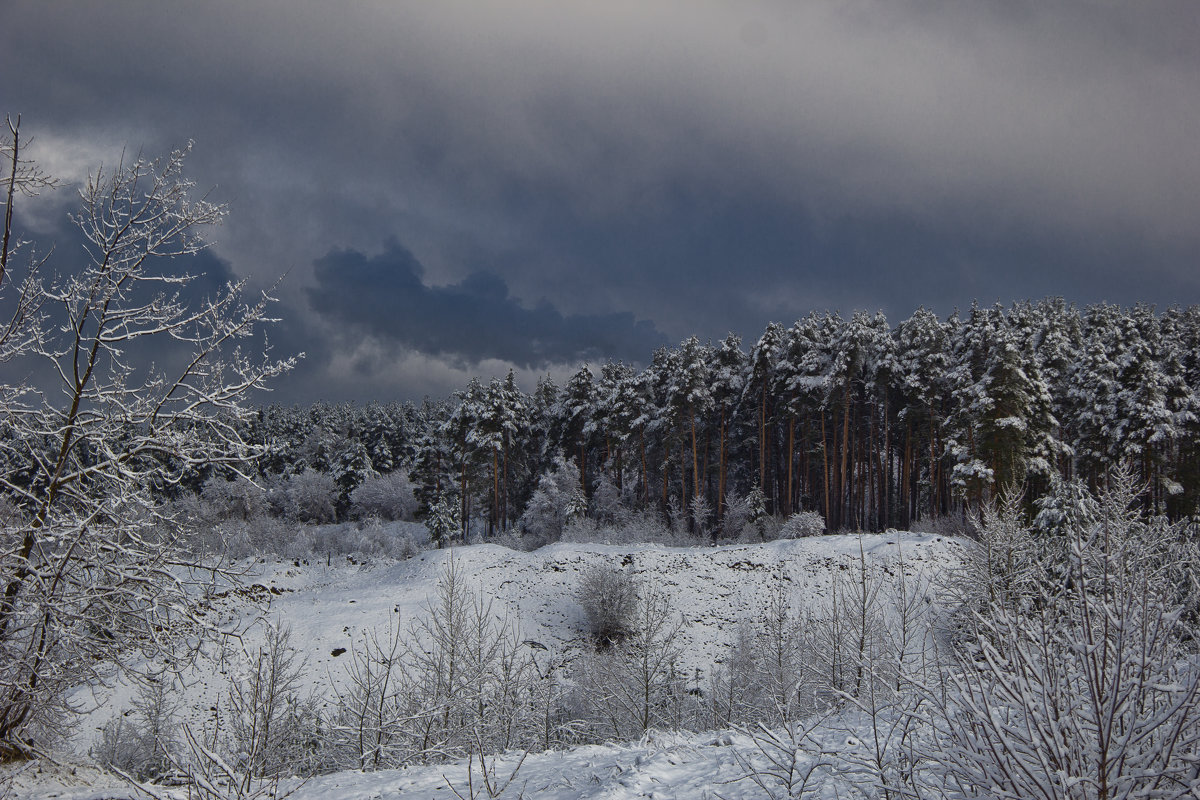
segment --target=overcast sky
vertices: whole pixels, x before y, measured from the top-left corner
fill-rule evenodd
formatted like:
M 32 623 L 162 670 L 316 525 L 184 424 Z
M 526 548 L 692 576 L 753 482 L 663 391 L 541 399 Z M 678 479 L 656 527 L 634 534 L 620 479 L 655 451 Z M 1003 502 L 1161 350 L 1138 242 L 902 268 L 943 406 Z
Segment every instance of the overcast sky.
M 195 140 L 188 173 L 231 211 L 204 263 L 265 286 L 284 274 L 278 348 L 309 354 L 273 400 L 419 399 L 515 369 L 528 388 L 535 376 L 609 358 L 644 363 L 654 348 L 694 334 L 716 340 L 732 329 L 752 341 L 769 320 L 789 323 L 812 310 L 884 310 L 894 324 L 922 304 L 942 314 L 971 303 L 1060 296 L 1074 302 L 1200 303 L 1200 2 L 898 0 L 778 3 L 679 1 L 519 2 L 263 0 L 214 3 L 6 1 L 0 11 L 0 112 L 23 114 L 23 134 L 37 139 L 28 154 L 69 182 L 128 151 L 158 154 Z M 24 225 L 39 237 L 70 242 L 63 224 L 69 189 L 22 210 Z

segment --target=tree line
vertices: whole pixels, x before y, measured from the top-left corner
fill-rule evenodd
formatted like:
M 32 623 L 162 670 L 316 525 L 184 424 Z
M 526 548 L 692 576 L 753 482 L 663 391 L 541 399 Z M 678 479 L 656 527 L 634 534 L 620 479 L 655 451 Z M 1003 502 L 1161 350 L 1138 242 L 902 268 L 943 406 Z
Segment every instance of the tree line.
M 491 536 L 520 526 L 523 513 L 556 465 L 569 464 L 583 502 L 598 516 L 613 505 L 655 513 L 696 530 L 719 532 L 730 503 L 748 500 L 763 513 L 781 516 L 812 510 L 824 516 L 828 530 L 904 528 L 927 518 L 963 518 L 1008 488 L 1022 488 L 1030 511 L 1060 481 L 1082 480 L 1091 490 L 1104 490 L 1114 469 L 1130 469 L 1142 484 L 1142 510 L 1179 519 L 1196 513 L 1200 490 L 1200 415 L 1200 309 L 1098 304 L 1080 308 L 1058 299 L 971 308 L 943 318 L 922 307 L 893 327 L 882 313 L 811 313 L 788 327 L 772 322 L 748 348 L 732 333 L 716 345 L 693 338 L 655 351 L 644 369 L 616 361 L 580 368 L 561 385 L 545 376 L 530 393 L 519 388 L 513 374 L 485 382 L 475 379 L 451 398 L 424 403 L 262 408 L 246 434 L 266 445 L 263 474 L 315 469 L 333 474 L 344 497 L 372 473 L 408 470 L 425 519 L 449 537 L 477 530 Z

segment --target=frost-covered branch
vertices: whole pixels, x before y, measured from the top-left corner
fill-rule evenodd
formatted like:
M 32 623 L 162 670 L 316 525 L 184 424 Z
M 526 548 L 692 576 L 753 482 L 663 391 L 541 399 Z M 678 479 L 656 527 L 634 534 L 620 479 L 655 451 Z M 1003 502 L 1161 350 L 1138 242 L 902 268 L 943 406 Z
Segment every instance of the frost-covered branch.
M 253 355 L 246 345 L 269 322 L 270 295 L 245 303 L 243 282 L 229 284 L 220 295 L 197 302 L 185 297 L 196 276 L 175 271 L 170 259 L 192 255 L 207 246 L 203 232 L 226 216 L 224 206 L 191 197 L 195 184 L 183 176 L 185 149 L 155 162 L 143 159 L 94 173 L 80 192 L 81 209 L 72 217 L 86 241 L 87 262 L 76 272 L 43 280 L 33 268 L 23 282 L 0 282 L 0 300 L 8 323 L 0 357 L 10 362 L 7 374 L 39 376 L 0 387 L 0 488 L 16 509 L 0 544 L 0 751 L 13 752 L 68 713 L 65 692 L 82 682 L 102 678 L 103 664 L 130 665 L 146 655 L 172 665 L 183 662 L 206 626 L 178 556 L 178 531 L 162 504 L 163 491 L 196 465 L 245 462 L 259 450 L 237 432 L 248 413 L 246 397 L 295 365 L 295 358 L 270 359 L 265 342 Z M 19 167 L 17 127 L 10 123 L 12 146 L 6 221 L 15 195 L 51 184 L 34 169 Z M 150 347 L 165 358 L 166 367 L 149 366 Z

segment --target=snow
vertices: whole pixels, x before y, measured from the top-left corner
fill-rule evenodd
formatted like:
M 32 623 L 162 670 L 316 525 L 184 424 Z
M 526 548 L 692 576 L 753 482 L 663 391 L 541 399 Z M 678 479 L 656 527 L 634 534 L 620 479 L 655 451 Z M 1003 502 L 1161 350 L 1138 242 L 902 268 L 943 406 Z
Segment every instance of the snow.
M 636 742 L 583 746 L 568 751 L 527 755 L 507 791 L 497 795 L 505 800 L 516 800 L 521 797 L 542 800 L 691 800 L 759 800 L 764 791 L 746 778 L 745 762 L 761 768 L 766 760 L 748 734 L 725 731 L 690 734 L 653 732 Z M 450 765 L 364 773 L 342 773 L 314 778 L 304 783 L 292 797 L 296 800 L 314 800 L 335 797 L 347 800 L 424 800 L 428 798 L 454 798 L 454 788 L 467 797 L 467 764 L 460 762 Z M 833 763 L 830 754 L 866 748 L 839 728 L 829 728 L 810 751 L 801 754 L 800 763 L 822 763 L 812 775 L 805 798 L 846 798 L 862 796 L 854 787 L 854 773 Z M 522 756 L 511 752 L 495 760 L 494 767 L 501 781 L 506 780 Z M 479 786 L 477 763 L 473 768 L 475 787 Z
M 498 797 L 504 800 L 697 800 L 757 800 L 765 795 L 747 776 L 747 766 L 766 767 L 766 757 L 748 734 L 734 731 L 695 733 L 650 732 L 639 741 L 582 746 L 566 751 L 524 754 L 515 751 L 485 760 L 501 785 L 516 771 L 515 778 Z M 280 796 L 289 791 L 291 800 L 438 800 L 454 800 L 456 791 L 468 798 L 468 772 L 477 791 L 481 783 L 478 761 L 369 772 L 346 771 L 305 779 L 290 778 L 280 782 Z M 847 726 L 825 725 L 808 748 L 797 755 L 802 772 L 808 764 L 817 762 L 805 798 L 859 798 L 863 776 L 852 765 L 867 756 L 867 747 Z M 133 800 L 146 797 L 113 776 L 86 766 L 50 765 L 26 770 L 15 780 L 13 800 L 55 799 L 60 800 Z M 163 798 L 185 800 L 186 788 L 158 789 Z M 845 720 L 847 725 L 862 724 L 851 716 Z
M 427 552 L 406 561 L 312 563 L 261 559 L 244 563 L 246 591 L 230 593 L 222 599 L 222 612 L 244 624 L 258 616 L 292 628 L 292 644 L 307 661 L 304 690 L 332 702 L 344 684 L 350 649 L 368 631 L 397 622 L 404 627 L 422 614 L 451 558 L 460 574 L 494 601 L 494 610 L 518 621 L 524 638 L 546 648 L 547 657 L 572 658 L 584 643 L 584 614 L 573 595 L 580 571 L 598 562 L 623 564 L 645 583 L 666 594 L 687 623 L 683 633 L 684 668 L 702 678 L 724 658 L 739 620 L 756 618 L 765 607 L 771 578 L 778 573 L 791 584 L 790 596 L 797 609 L 827 599 L 835 573 L 857 567 L 861 551 L 869 570 L 895 571 L 902 560 L 906 574 L 939 572 L 962 560 L 963 543 L 943 536 L 889 531 L 883 534 L 840 535 L 704 548 L 558 543 L 527 554 L 490 544 Z M 748 781 L 736 782 L 744 772 L 737 758 L 753 757 L 753 743 L 741 733 L 651 734 L 639 742 L 580 747 L 568 752 L 529 754 L 507 796 L 515 798 L 523 785 L 529 798 L 650 798 L 759 797 L 763 791 Z M 467 766 L 462 763 L 364 774 L 345 772 L 311 778 L 293 798 L 454 798 L 447 779 L 466 794 Z M 189 722 L 199 723 L 226 686 L 220 663 L 204 665 L 190 676 L 183 694 Z M 131 690 L 119 684 L 114 690 L 96 693 L 97 706 L 77 729 L 71 744 L 85 754 L 103 724 L 129 705 Z M 92 787 L 69 789 L 56 784 L 15 791 L 18 798 L 51 797 L 79 800 L 95 797 Z M 861 735 L 850 723 L 823 727 L 831 741 L 822 741 L 822 749 L 841 750 Z M 243 635 L 244 647 L 254 649 L 265 629 L 259 621 Z M 520 756 L 512 753 L 497 760 L 503 777 Z M 822 780 L 838 782 L 830 769 L 821 768 Z M 82 691 L 76 699 L 87 703 L 92 693 Z M 106 791 L 104 797 L 126 796 Z

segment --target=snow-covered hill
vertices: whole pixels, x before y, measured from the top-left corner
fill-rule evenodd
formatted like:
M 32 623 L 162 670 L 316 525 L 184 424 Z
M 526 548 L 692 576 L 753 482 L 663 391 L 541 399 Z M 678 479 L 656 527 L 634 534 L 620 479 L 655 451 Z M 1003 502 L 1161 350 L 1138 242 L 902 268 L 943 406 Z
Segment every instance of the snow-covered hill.
M 787 582 L 795 609 L 827 598 L 836 574 L 856 568 L 861 554 L 870 570 L 939 573 L 962 559 L 962 542 L 935 535 L 892 532 L 860 536 L 844 535 L 707 548 L 673 548 L 654 545 L 555 544 L 527 554 L 488 544 L 425 553 L 408 561 L 364 564 L 262 560 L 248 564 L 243 590 L 224 595 L 222 610 L 247 622 L 256 615 L 292 629 L 291 643 L 306 660 L 306 689 L 329 699 L 343 686 L 350 650 L 366 631 L 394 624 L 406 626 L 425 610 L 450 559 L 461 576 L 494 602 L 493 610 L 517 620 L 524 638 L 565 659 L 578 652 L 584 641 L 584 614 L 574 595 L 581 570 L 595 563 L 621 564 L 646 584 L 664 593 L 687 624 L 683 632 L 683 668 L 705 674 L 725 656 L 738 621 L 760 617 L 775 575 Z M 671 734 L 630 745 L 583 747 L 571 752 L 528 756 L 519 780 L 543 785 L 528 797 L 566 798 L 703 797 L 698 788 L 734 778 L 736 735 L 690 737 Z M 442 777 L 458 770 L 465 781 L 464 766 L 361 775 L 344 773 L 312 779 L 296 797 L 421 798 L 452 795 Z M 209 665 L 192 676 L 182 697 L 186 718 L 198 723 L 227 684 L 221 665 Z M 99 696 L 99 706 L 77 730 L 73 745 L 83 753 L 102 725 L 131 702 L 127 687 Z M 265 628 L 259 623 L 244 636 L 245 647 L 253 649 Z M 743 796 L 728 785 L 719 792 L 726 798 Z M 60 797 L 86 797 L 90 795 L 67 793 Z

